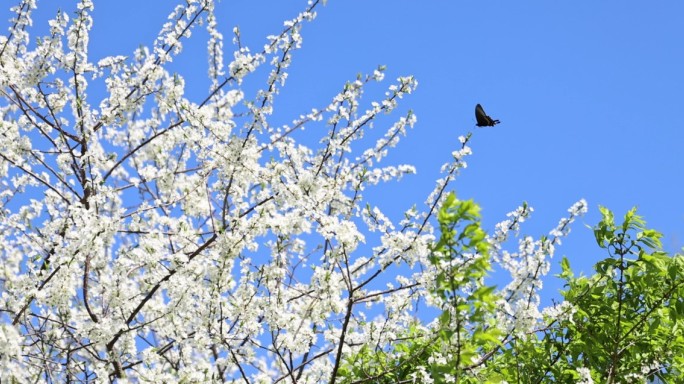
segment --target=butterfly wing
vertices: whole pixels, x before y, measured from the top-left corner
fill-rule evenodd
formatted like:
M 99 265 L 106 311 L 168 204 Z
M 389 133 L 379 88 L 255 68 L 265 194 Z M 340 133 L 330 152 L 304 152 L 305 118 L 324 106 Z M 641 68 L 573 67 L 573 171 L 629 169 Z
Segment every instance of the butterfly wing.
M 480 104 L 477 104 L 475 108 L 475 114 L 477 122 L 476 126 L 480 127 L 489 126 L 493 126 L 499 123 L 499 120 L 494 120 L 485 113 L 484 110 Z
M 489 126 L 489 118 L 484 111 L 481 105 L 477 104 L 475 108 L 475 115 L 477 123 L 476 125 L 480 127 L 487 126 Z

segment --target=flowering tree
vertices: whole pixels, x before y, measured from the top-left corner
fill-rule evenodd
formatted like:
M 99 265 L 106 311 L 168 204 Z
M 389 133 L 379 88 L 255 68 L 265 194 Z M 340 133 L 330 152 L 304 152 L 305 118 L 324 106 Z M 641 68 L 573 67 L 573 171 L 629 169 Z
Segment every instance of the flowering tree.
M 378 166 L 417 119 L 411 111 L 383 128 L 373 127 L 379 116 L 393 112 L 401 98 L 418 85 L 412 77 L 401 77 L 388 87 L 385 98 L 361 105 L 363 90 L 383 80 L 383 67 L 347 83 L 329 102 L 284 126 L 272 126 L 273 101 L 286 80 L 293 53 L 301 46 L 301 26 L 314 19 L 320 0 L 312 1 L 258 52 L 241 45 L 239 30 L 234 29 L 232 62 L 224 66 L 224 47 L 212 0 L 189 0 L 175 9 L 151 46 L 138 48 L 130 57 L 115 56 L 92 62 L 88 50 L 93 1 L 81 0 L 72 14 L 57 12 L 44 36 L 30 38 L 35 0 L 24 0 L 14 7 L 9 34 L 0 37 L 0 203 L 0 377 L 11 382 L 137 381 L 144 382 L 331 382 L 353 379 L 353 361 L 364 351 L 391 351 L 410 332 L 437 336 L 453 325 L 449 338 L 467 329 L 484 336 L 465 356 L 473 367 L 486 364 L 500 349 L 501 337 L 533 331 L 545 318 L 539 307 L 538 291 L 557 242 L 568 233 L 571 221 L 586 210 L 586 203 L 579 201 L 547 239 L 522 238 L 517 252 L 506 252 L 504 244 L 531 212 L 530 206 L 522 205 L 489 236 L 475 223 L 472 205 L 459 218 L 472 221 L 459 254 L 436 248 L 435 218 L 441 204 L 455 201 L 444 192 L 466 162 L 471 135 L 464 136 L 422 209 L 412 208 L 396 223 L 363 196 L 367 187 L 414 172 L 412 166 Z M 210 89 L 197 101 L 185 96 L 186 85 L 182 76 L 168 69 L 196 28 L 207 29 Z M 481 287 L 490 259 L 511 274 L 506 286 L 496 293 Z M 418 311 L 420 302 L 442 310 L 454 303 L 463 313 L 446 310 L 437 323 Z M 251 96 L 242 89 L 245 80 L 267 72 L 265 83 Z M 487 305 L 465 309 L 460 289 L 470 290 Z M 305 128 L 319 136 L 319 142 L 307 145 L 294 139 Z M 451 272 L 456 265 L 466 268 L 457 282 Z M 382 130 L 378 140 L 367 140 L 369 129 Z M 560 317 L 564 312 L 554 307 L 543 313 Z

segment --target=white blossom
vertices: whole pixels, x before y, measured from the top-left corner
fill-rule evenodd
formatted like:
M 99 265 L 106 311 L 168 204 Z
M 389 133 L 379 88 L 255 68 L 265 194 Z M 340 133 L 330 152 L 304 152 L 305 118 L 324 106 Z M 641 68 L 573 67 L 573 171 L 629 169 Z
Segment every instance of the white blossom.
M 398 77 L 386 86 L 383 66 L 347 81 L 330 100 L 283 125 L 275 124 L 276 95 L 287 83 L 293 52 L 302 47 L 307 23 L 315 18 L 320 2 L 314 1 L 270 36 L 259 50 L 242 44 L 239 27 L 233 27 L 232 47 L 225 46 L 218 4 L 210 0 L 189 0 L 175 7 L 153 41 L 123 55 L 94 58 L 90 51 L 94 1 L 81 0 L 46 22 L 48 34 L 35 45 L 34 0 L 24 0 L 15 8 L 10 34 L 0 37 L 0 84 L 5 91 L 0 104 L 0 285 L 0 377 L 19 382 L 80 380 L 130 382 L 204 382 L 233 380 L 268 383 L 290 379 L 290 364 L 300 364 L 298 383 L 328 382 L 336 362 L 367 346 L 389 350 L 410 326 L 428 335 L 436 328 L 417 311 L 418 302 L 441 308 L 445 301 L 431 293 L 440 268 L 454 268 L 480 256 L 472 252 L 434 265 L 430 259 L 437 236 L 434 219 L 449 187 L 472 153 L 469 135 L 455 139 L 453 156 L 422 205 L 414 205 L 397 220 L 383 199 L 370 198 L 369 186 L 390 194 L 398 181 L 418 171 L 412 164 L 385 164 L 390 153 L 417 125 L 417 115 L 410 110 L 396 117 L 401 100 L 415 91 L 419 82 L 412 76 Z M 571 308 L 540 310 L 538 292 L 559 238 L 568 234 L 571 222 L 587 208 L 581 199 L 545 241 L 525 236 L 511 252 L 504 243 L 533 212 L 524 204 L 496 227 L 489 240 L 501 270 L 511 275 L 497 312 L 502 329 L 523 332 L 536 326 L 542 315 L 562 318 Z M 199 97 L 186 72 L 171 65 L 186 47 L 205 37 L 208 88 Z M 416 383 L 434 382 L 425 366 L 412 376 Z M 447 364 L 453 356 L 434 353 L 431 363 Z M 473 293 L 476 283 L 464 285 L 459 293 Z M 364 92 L 371 87 L 385 87 L 383 92 Z
M 577 373 L 578 373 L 580 377 L 580 381 L 577 383 L 588 384 L 593 384 L 594 382 L 591 376 L 591 371 L 587 368 L 582 367 L 577 369 Z

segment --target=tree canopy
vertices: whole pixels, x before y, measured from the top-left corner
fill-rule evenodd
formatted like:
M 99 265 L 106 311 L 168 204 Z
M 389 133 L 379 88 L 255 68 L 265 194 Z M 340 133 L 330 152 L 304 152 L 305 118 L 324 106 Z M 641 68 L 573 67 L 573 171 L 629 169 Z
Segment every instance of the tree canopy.
M 402 76 L 385 85 L 384 66 L 340 85 L 339 92 L 284 126 L 273 123 L 274 100 L 285 84 L 294 53 L 302 44 L 301 28 L 314 19 L 321 2 L 312 0 L 259 50 L 242 45 L 239 27 L 232 29 L 232 50 L 225 49 L 214 0 L 187 0 L 175 8 L 155 40 L 126 56 L 109 56 L 95 62 L 89 50 L 94 2 L 81 0 L 72 9 L 57 12 L 45 26 L 34 25 L 36 0 L 18 0 L 7 34 L 0 36 L 0 373 L 3 382 L 244 382 L 249 383 L 388 382 L 637 382 L 645 380 L 678 380 L 682 370 L 681 319 L 683 314 L 681 256 L 663 253 L 658 232 L 647 228 L 634 209 L 618 225 L 607 208 L 595 230 L 598 247 L 607 254 L 592 276 L 574 276 L 567 258 L 562 260 L 563 302 L 542 308 L 539 294 L 556 248 L 577 217 L 588 211 L 587 203 L 580 199 L 546 236 L 520 236 L 520 228 L 534 210 L 524 202 L 491 230 L 484 229 L 476 201 L 456 199 L 452 185 L 471 153 L 472 134 L 463 132 L 431 193 L 396 219 L 367 198 L 367 189 L 376 186 L 386 194 L 396 193 L 385 183 L 416 172 L 412 165 L 385 165 L 386 157 L 417 121 L 413 110 L 398 114 L 398 104 L 418 86 L 414 76 Z M 199 98 L 171 64 L 201 29 L 206 34 L 209 88 Z M 382 87 L 381 96 L 367 101 L 363 92 Z

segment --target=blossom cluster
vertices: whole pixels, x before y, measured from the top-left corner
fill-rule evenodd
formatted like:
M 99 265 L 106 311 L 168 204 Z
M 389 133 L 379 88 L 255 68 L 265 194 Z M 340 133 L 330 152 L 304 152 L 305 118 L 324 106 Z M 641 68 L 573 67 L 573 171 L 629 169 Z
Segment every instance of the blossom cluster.
M 48 33 L 33 44 L 29 38 L 36 1 L 22 0 L 15 8 L 10 33 L 0 38 L 0 277 L 0 377 L 24 383 L 48 377 L 53 381 L 106 381 L 205 382 L 243 379 L 248 382 L 320 382 L 334 376 L 343 358 L 366 345 L 388 346 L 410 325 L 423 322 L 415 308 L 434 276 L 425 266 L 435 237 L 431 222 L 450 182 L 466 164 L 470 135 L 463 138 L 422 209 L 410 208 L 398 223 L 364 196 L 366 188 L 416 172 L 411 164 L 384 165 L 385 157 L 418 121 L 415 113 L 408 111 L 383 128 L 377 117 L 397 111 L 402 98 L 416 90 L 417 80 L 410 76 L 397 78 L 381 99 L 362 104 L 363 91 L 384 80 L 384 67 L 349 82 L 327 104 L 278 127 L 272 124 L 274 100 L 285 83 L 293 52 L 302 47 L 302 27 L 315 18 L 320 1 L 311 1 L 258 51 L 242 45 L 239 28 L 233 28 L 233 60 L 224 65 L 224 39 L 212 0 L 188 0 L 174 9 L 151 46 L 138 48 L 131 57 L 113 56 L 92 62 L 88 50 L 94 4 L 89 0 L 80 0 L 73 16 L 60 12 L 50 21 Z M 536 241 L 525 238 L 514 255 L 501 251 L 500 260 L 513 277 L 502 310 L 503 325 L 527 329 L 538 316 L 536 293 L 557 240 Z M 186 96 L 186 78 L 168 69 L 198 28 L 206 28 L 210 90 L 199 101 Z M 491 241 L 498 248 L 532 211 L 524 206 L 498 227 Z M 552 234 L 554 240 L 567 234 L 569 222 L 584 209 L 578 206 Z M 264 85 L 251 96 L 241 85 L 265 73 Z M 306 129 L 320 136 L 313 146 L 296 140 L 296 133 Z M 374 143 L 366 137 L 380 130 Z

